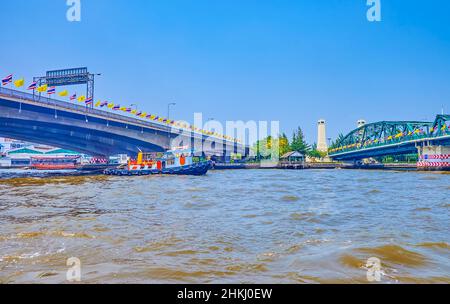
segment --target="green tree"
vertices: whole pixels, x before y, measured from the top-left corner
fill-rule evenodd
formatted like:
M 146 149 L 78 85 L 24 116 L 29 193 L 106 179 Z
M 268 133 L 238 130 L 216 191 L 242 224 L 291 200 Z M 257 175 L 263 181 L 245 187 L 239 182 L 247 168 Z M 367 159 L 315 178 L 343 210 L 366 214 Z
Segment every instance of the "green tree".
M 324 158 L 329 154 L 326 152 L 318 151 L 317 149 L 317 145 L 315 142 L 312 146 L 310 151 L 308 151 L 307 155 L 312 158 L 316 158 L 321 159 L 319 158 Z
M 279 147 L 280 151 L 279 152 L 279 156 L 282 156 L 287 153 L 291 151 L 292 151 L 291 148 L 289 141 L 289 140 L 284 132 L 279 138 Z
M 301 153 L 307 155 L 311 148 L 306 141 L 302 130 L 299 126 L 298 128 L 293 134 L 293 138 L 291 143 L 290 146 L 291 151 L 296 151 Z
M 274 152 L 278 152 L 272 150 L 278 148 L 279 157 L 286 153 L 290 151 L 290 145 L 287 136 L 284 134 L 276 138 L 271 137 L 273 136 L 269 136 L 262 140 L 258 140 L 252 149 L 256 152 L 258 159 L 270 159 Z
M 269 136 L 267 138 L 260 140 L 258 140 L 255 144 L 253 148 L 256 153 L 258 159 L 265 159 L 269 156 L 271 155 L 270 151 L 272 144 L 272 138 L 273 137 Z

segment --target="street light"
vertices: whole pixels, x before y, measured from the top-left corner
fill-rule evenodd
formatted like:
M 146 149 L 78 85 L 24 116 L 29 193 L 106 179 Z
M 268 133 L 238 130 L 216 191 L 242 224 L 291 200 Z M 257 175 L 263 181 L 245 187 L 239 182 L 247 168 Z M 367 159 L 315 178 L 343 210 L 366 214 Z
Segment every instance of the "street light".
M 216 120 L 213 118 L 209 118 L 207 121 L 206 125 L 208 126 L 208 130 L 212 132 L 214 130 L 215 132 L 215 129 L 211 128 L 209 128 L 209 122 L 214 121 Z
M 169 103 L 167 107 L 168 111 L 167 119 L 169 120 L 170 118 L 170 107 L 172 106 L 176 106 L 176 103 Z M 169 150 L 171 145 L 170 140 L 170 130 L 169 128 L 168 132 L 169 146 Z
M 170 119 L 170 107 L 172 106 L 176 106 L 176 103 L 169 103 L 168 106 L 168 112 L 167 119 Z

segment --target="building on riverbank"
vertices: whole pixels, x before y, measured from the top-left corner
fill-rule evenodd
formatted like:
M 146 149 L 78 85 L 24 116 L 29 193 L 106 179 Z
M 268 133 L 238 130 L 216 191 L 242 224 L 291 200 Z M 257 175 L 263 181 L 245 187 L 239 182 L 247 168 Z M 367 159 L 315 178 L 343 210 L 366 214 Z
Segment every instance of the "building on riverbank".
M 293 151 L 287 153 L 282 156 L 281 156 L 280 160 L 281 162 L 298 163 L 304 163 L 306 159 L 304 154 L 301 153 L 297 151 Z
M 11 150 L 6 153 L 4 157 L 1 158 L 0 167 L 25 167 L 30 166 L 32 157 L 56 157 L 81 156 L 81 154 L 73 151 L 62 149 L 45 146 L 28 146 L 20 148 Z
M 8 138 L 0 137 L 0 153 L 4 154 L 3 155 L 12 150 L 21 148 L 32 145 L 33 144 L 29 143 L 12 139 Z

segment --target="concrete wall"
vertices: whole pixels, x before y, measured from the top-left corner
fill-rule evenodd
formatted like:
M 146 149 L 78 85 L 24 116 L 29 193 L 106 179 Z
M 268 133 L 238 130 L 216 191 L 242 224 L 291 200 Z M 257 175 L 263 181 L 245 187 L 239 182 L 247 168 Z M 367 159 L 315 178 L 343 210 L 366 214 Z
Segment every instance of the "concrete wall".
M 418 148 L 419 154 L 419 156 L 424 155 L 449 155 L 450 153 L 450 146 L 443 146 L 437 145 L 435 146 L 428 146 L 420 147 Z

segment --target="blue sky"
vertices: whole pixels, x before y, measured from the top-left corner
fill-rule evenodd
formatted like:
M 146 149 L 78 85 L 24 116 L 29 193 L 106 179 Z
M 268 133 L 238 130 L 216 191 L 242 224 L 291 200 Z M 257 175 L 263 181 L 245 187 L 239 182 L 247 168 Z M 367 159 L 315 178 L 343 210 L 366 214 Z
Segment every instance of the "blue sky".
M 82 22 L 69 23 L 66 19 L 66 0 L 16 0 L 2 2 L 0 8 L 2 31 L 0 54 L 0 77 L 11 73 L 29 79 L 51 69 L 86 66 L 93 72 L 102 73 L 96 84 L 96 97 L 127 105 L 134 103 L 151 113 L 166 115 L 167 102 L 177 102 L 172 115 L 178 119 L 193 120 L 193 112 L 204 112 L 204 117 L 220 120 L 280 120 L 282 130 L 289 135 L 298 125 L 303 128 L 310 142 L 316 141 L 316 123 L 319 118 L 327 119 L 329 136 L 334 137 L 340 132 L 349 133 L 361 117 L 368 121 L 391 120 L 433 120 L 444 104 L 450 113 L 450 2 L 446 0 L 382 0 L 382 23 L 369 23 L 366 18 L 366 0 L 304 0 L 286 1 L 226 0 L 158 0 L 82 0 Z

